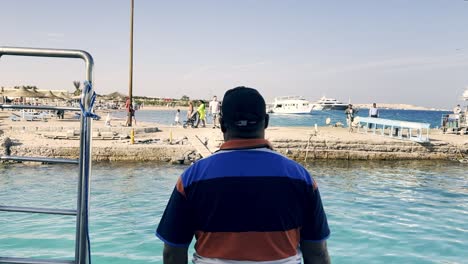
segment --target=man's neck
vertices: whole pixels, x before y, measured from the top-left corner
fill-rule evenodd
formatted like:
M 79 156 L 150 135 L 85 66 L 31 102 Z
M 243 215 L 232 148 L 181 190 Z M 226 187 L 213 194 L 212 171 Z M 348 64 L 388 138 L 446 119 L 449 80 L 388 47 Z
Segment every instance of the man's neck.
M 232 135 L 228 133 L 224 133 L 224 141 L 226 142 L 232 140 L 264 140 L 265 138 L 264 132 L 260 133 L 259 132 L 256 136 L 250 137 L 244 137 L 237 135 Z

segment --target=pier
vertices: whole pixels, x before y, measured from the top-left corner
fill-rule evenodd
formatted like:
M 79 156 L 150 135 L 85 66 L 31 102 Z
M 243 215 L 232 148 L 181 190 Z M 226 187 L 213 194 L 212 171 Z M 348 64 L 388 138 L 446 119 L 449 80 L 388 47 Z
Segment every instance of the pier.
M 410 126 L 413 122 L 404 122 L 396 124 L 385 123 L 386 127 L 382 137 L 382 127 L 369 129 L 366 125 L 366 119 L 362 118 L 359 133 L 349 133 L 348 128 L 334 127 L 318 127 L 317 133 L 312 127 L 268 127 L 265 133 L 266 139 L 270 141 L 276 151 L 300 162 L 308 162 L 315 159 L 362 160 L 425 160 L 429 159 L 444 160 L 460 160 L 468 158 L 468 137 L 443 133 L 442 130 L 431 129 L 424 126 Z M 223 142 L 223 136 L 220 129 L 204 128 L 188 128 L 160 125 L 153 123 L 138 122 L 138 125 L 131 128 L 123 126 L 115 120 L 112 127 L 106 127 L 103 120 L 93 122 L 93 137 L 100 140 L 93 141 L 93 159 L 99 161 L 156 161 L 167 162 L 180 160 L 192 153 L 196 153 L 205 158 L 218 149 Z M 62 119 L 51 118 L 47 122 L 37 121 L 12 121 L 7 118 L 11 114 L 7 111 L 0 112 L 0 145 L 9 137 L 10 143 L 8 149 L 11 155 L 19 156 L 28 155 L 53 158 L 76 158 L 79 154 L 79 141 L 74 139 L 72 131 L 78 128 L 78 121 L 66 116 Z M 130 129 L 135 129 L 135 144 L 131 144 L 128 136 Z M 0 153 L 6 151 L 5 147 L 0 147 Z M 373 122 L 381 120 L 372 117 Z M 397 128 L 403 127 L 395 134 Z
M 396 120 L 385 119 L 379 118 L 363 117 L 359 117 L 358 132 L 378 134 L 382 136 L 393 137 L 403 140 L 410 140 L 418 142 L 429 142 L 429 136 L 430 124 L 426 123 L 412 122 Z

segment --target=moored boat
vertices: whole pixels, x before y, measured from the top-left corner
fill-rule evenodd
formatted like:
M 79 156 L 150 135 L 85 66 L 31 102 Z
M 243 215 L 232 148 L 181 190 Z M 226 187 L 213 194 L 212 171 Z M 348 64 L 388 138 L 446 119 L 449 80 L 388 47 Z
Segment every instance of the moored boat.
M 312 106 L 309 101 L 300 96 L 284 96 L 282 97 L 275 97 L 274 102 L 268 105 L 267 110 L 268 113 L 285 114 L 311 114 Z
M 333 98 L 328 98 L 324 96 L 321 99 L 312 104 L 312 109 L 315 110 L 344 110 L 347 108 L 347 104 L 344 103 L 337 100 Z

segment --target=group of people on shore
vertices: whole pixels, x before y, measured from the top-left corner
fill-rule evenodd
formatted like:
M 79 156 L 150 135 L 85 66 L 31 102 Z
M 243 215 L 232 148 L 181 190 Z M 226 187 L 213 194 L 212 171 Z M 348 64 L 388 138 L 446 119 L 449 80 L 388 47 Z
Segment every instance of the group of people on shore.
M 196 128 L 201 124 L 201 127 L 206 127 L 207 123 L 206 103 L 202 100 L 199 100 L 197 108 L 195 112 L 194 102 L 190 100 L 186 116 L 187 120 L 196 119 L 196 122 L 193 127 Z M 219 128 L 219 117 L 221 106 L 221 102 L 217 100 L 217 96 L 215 95 L 212 100 L 209 104 L 208 109 L 208 114 L 212 116 L 213 122 L 213 128 Z M 345 111 L 346 119 L 349 130 L 351 133 L 353 130 L 353 123 L 356 116 L 359 110 L 354 108 L 352 104 L 349 104 L 347 109 Z M 372 107 L 369 108 L 369 117 L 375 118 L 379 118 L 379 110 L 376 105 L 376 103 L 373 103 Z M 180 119 L 180 109 L 177 109 L 174 121 L 174 126 L 182 125 Z M 198 116 L 198 118 L 195 117 Z
M 347 109 L 345 111 L 346 119 L 349 130 L 349 132 L 352 132 L 353 131 L 354 123 L 356 115 L 359 111 L 358 109 L 353 108 L 353 104 L 349 104 Z M 378 108 L 377 107 L 376 103 L 374 103 L 373 102 L 372 107 L 369 108 L 369 112 L 368 116 L 372 118 L 379 118 L 380 112 Z M 372 128 L 372 124 L 369 124 L 369 128 Z
M 195 112 L 194 102 L 190 100 L 186 116 L 187 120 L 191 120 L 196 121 L 193 127 L 196 128 L 201 124 L 201 127 L 206 127 L 207 123 L 207 114 L 206 103 L 202 100 L 198 100 L 198 106 Z M 221 103 L 222 102 L 218 101 L 216 94 L 208 105 L 208 115 L 212 116 L 213 124 L 213 128 L 220 128 L 219 121 L 219 115 L 221 107 Z M 174 125 L 181 125 L 180 118 L 180 109 L 177 110 L 174 121 Z

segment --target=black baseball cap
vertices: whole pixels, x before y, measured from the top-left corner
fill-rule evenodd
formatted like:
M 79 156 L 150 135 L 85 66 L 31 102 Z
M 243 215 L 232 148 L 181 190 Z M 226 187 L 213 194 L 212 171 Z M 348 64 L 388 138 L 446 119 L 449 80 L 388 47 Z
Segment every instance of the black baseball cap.
M 228 90 L 225 94 L 222 101 L 221 114 L 223 121 L 227 124 L 235 126 L 238 129 L 244 129 L 249 130 L 258 127 L 262 120 L 264 120 L 266 116 L 266 106 L 265 101 L 261 94 L 256 89 L 242 86 Z

